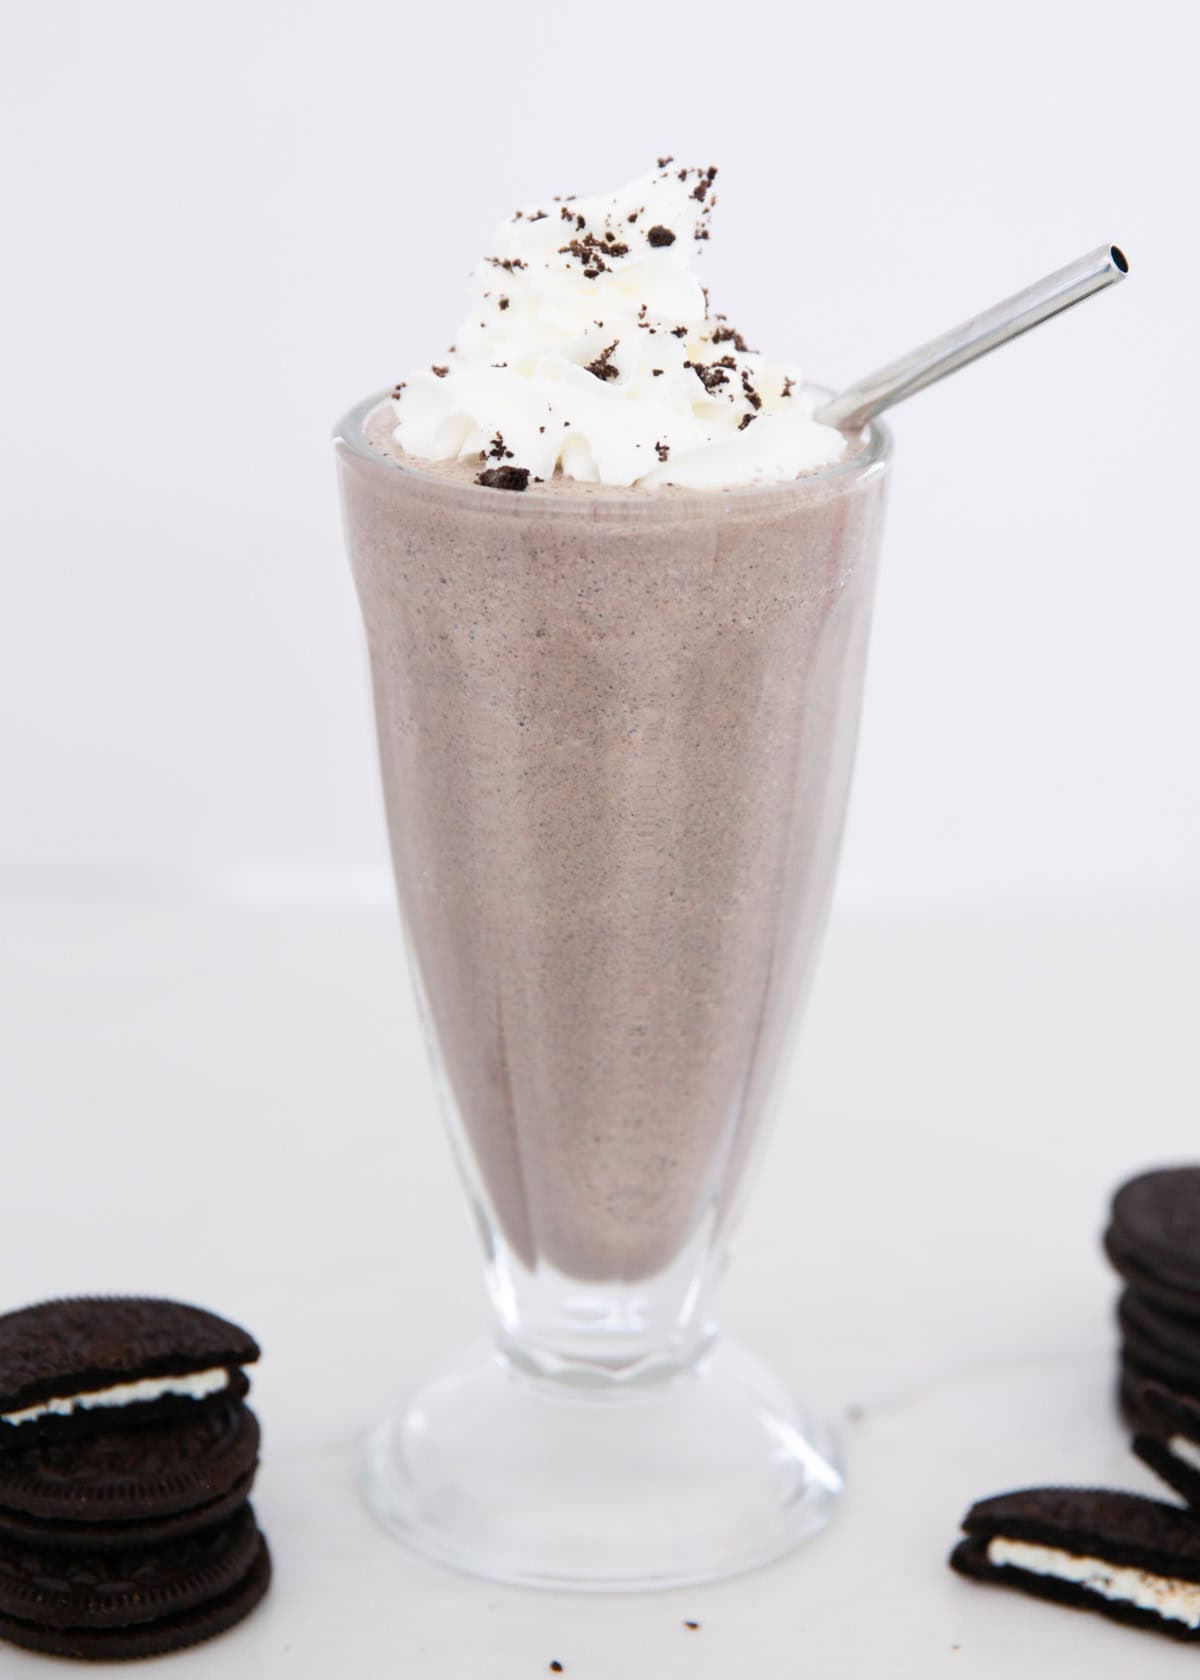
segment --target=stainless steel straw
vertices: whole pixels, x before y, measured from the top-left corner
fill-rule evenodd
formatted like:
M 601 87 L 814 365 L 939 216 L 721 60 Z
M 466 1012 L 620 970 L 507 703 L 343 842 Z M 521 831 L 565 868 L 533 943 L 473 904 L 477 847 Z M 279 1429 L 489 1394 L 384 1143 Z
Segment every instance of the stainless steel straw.
M 884 410 L 1060 312 L 1124 278 L 1130 269 L 1124 254 L 1115 244 L 1101 247 L 876 372 L 830 400 L 815 413 L 817 420 L 847 432 L 855 431 Z

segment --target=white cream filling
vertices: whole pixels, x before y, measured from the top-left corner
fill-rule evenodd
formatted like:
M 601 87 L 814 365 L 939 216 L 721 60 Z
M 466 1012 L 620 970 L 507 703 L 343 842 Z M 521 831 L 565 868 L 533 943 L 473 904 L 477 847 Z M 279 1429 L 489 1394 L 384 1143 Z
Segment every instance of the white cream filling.
M 141 1379 L 75 1395 L 52 1398 L 19 1411 L 0 1415 L 0 1423 L 14 1426 L 26 1424 L 47 1416 L 67 1417 L 80 1410 L 125 1406 L 153 1401 L 170 1394 L 200 1400 L 220 1391 L 229 1384 L 229 1371 L 222 1367 L 194 1373 Z
M 1196 1629 L 1200 1624 L 1200 1583 L 1181 1581 L 1134 1568 L 1115 1565 L 1093 1557 L 1076 1555 L 1056 1548 L 998 1537 L 988 1542 L 987 1559 L 993 1565 L 1011 1567 L 1077 1584 L 1111 1601 L 1122 1602 Z
M 1168 1439 L 1168 1449 L 1173 1455 L 1192 1468 L 1200 1472 L 1200 1446 L 1185 1436 L 1175 1435 Z

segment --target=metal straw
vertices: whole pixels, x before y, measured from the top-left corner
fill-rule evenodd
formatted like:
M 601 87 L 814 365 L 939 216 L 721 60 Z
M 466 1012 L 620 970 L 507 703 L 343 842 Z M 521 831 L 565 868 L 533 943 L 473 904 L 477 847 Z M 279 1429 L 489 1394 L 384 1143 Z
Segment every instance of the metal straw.
M 1056 314 L 1123 279 L 1130 268 L 1122 251 L 1115 245 L 1105 245 L 881 369 L 830 400 L 816 412 L 816 419 L 846 432 L 855 431 L 879 413 Z

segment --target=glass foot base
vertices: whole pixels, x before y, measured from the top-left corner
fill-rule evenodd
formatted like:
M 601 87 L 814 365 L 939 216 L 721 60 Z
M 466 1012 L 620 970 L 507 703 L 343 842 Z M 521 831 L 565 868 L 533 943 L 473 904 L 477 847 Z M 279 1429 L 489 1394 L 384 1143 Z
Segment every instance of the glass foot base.
M 486 1345 L 464 1354 L 375 1430 L 365 1452 L 365 1493 L 373 1512 L 392 1534 L 429 1559 L 498 1581 L 566 1590 L 621 1591 L 680 1586 L 734 1574 L 776 1558 L 825 1526 L 842 1487 L 832 1442 L 826 1433 L 798 1416 L 789 1399 L 758 1361 L 724 1341 L 692 1371 L 640 1387 L 597 1390 L 529 1376 Z

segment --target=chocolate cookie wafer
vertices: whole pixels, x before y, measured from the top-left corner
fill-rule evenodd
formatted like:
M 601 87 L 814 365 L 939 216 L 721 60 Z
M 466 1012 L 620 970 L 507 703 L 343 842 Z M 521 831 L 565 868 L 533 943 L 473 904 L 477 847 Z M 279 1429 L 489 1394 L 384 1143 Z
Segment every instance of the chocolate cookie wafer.
M 1182 1166 L 1143 1173 L 1122 1185 L 1114 1196 L 1107 1236 L 1110 1252 L 1141 1271 L 1150 1281 L 1194 1297 L 1200 1311 L 1200 1166 Z
M 1138 1363 L 1145 1365 L 1161 1364 L 1166 1366 L 1186 1380 L 1200 1377 L 1200 1322 L 1167 1313 L 1131 1289 L 1126 1289 L 1118 1303 L 1118 1320 L 1127 1354 Z
M 1195 1509 L 1200 1509 L 1200 1403 L 1182 1396 L 1157 1383 L 1141 1383 L 1135 1399 L 1137 1424 L 1132 1446 L 1134 1453 Z
M 1110 1229 L 1104 1233 L 1103 1243 L 1108 1260 L 1123 1280 L 1138 1297 L 1163 1311 L 1182 1317 L 1200 1317 L 1200 1292 L 1179 1284 L 1168 1282 L 1153 1272 L 1131 1251 L 1125 1247 Z

